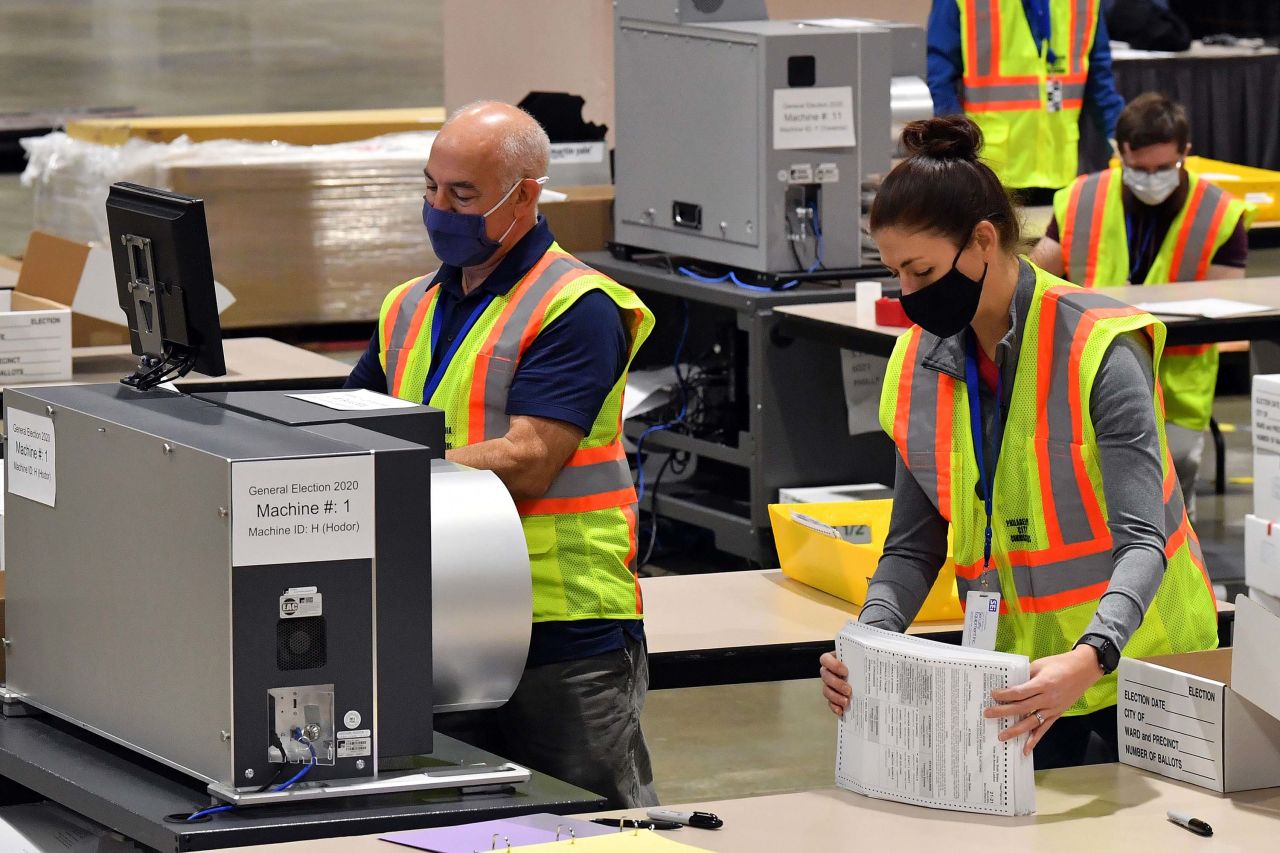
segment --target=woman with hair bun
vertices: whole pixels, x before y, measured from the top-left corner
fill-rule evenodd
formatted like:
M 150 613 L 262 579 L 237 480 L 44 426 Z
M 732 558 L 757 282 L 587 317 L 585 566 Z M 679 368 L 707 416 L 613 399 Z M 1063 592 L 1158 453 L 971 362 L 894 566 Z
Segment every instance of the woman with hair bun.
M 1029 656 L 1032 676 L 1024 685 L 994 691 L 987 717 L 1015 717 L 1000 739 L 1024 737 L 1038 769 L 1116 759 L 1116 667 L 1122 653 L 1133 658 L 1217 647 L 1215 600 L 1166 447 L 1162 398 L 1154 379 L 1166 333 L 1158 320 L 1101 294 L 1065 283 L 1018 256 L 1019 227 L 1013 204 L 993 171 L 979 157 L 982 133 L 968 118 L 956 116 L 909 124 L 901 137 L 910 156 L 887 175 L 871 209 L 870 227 L 885 264 L 901 282 L 903 308 L 915 325 L 899 340 L 888 366 L 880 405 L 880 422 L 898 449 L 894 507 L 884 550 L 859 620 L 895 632 L 910 625 L 948 555 L 949 525 L 960 601 L 999 609 L 994 648 Z M 851 704 L 847 668 L 830 652 L 821 658 L 824 697 L 838 715 Z

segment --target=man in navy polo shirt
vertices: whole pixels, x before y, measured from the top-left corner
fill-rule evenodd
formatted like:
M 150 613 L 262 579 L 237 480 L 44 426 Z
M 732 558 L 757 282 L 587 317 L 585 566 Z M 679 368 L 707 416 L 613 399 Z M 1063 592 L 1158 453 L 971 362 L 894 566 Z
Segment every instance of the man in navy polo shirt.
M 502 307 L 549 280 L 547 270 L 586 270 L 578 296 L 541 327 L 519 355 L 504 403 L 508 428 L 500 438 L 472 443 L 452 434 L 447 458 L 498 473 L 521 508 L 539 505 L 560 472 L 582 451 L 613 446 L 602 408 L 620 403 L 621 380 L 652 319 L 632 293 L 553 248 L 554 237 L 535 205 L 549 160 L 549 143 L 543 129 L 521 109 L 488 101 L 456 112 L 438 134 L 427 165 L 424 217 L 432 244 L 443 263 L 431 279 L 406 283 L 387 297 L 381 327 L 345 384 L 433 404 L 449 410 L 462 387 L 456 377 L 471 366 L 452 362 L 456 352 L 473 361 L 490 361 L 494 355 L 475 349 L 502 328 Z M 634 594 L 631 618 L 611 618 L 616 609 L 600 604 L 601 619 L 579 603 L 565 609 L 565 617 L 535 619 L 525 673 L 510 703 L 492 714 L 484 747 L 610 798 L 615 807 L 656 805 L 648 751 L 638 722 L 649 680 L 638 594 L 625 589 L 632 577 L 585 580 L 575 593 L 570 573 L 600 574 L 599 566 L 620 561 L 574 552 L 575 543 L 563 542 L 564 564 L 551 572 L 565 578 L 566 600 L 592 599 L 602 582 L 615 597 Z M 595 530 L 624 548 L 629 573 L 635 558 L 634 495 L 629 504 L 589 514 Z M 400 361 L 415 353 L 425 369 L 426 383 L 412 388 Z M 388 319 L 415 311 L 429 319 L 415 324 Z M 440 718 L 441 726 L 468 739 L 451 716 Z M 417 328 L 413 340 L 393 339 L 399 329 Z M 539 567 L 535 561 L 535 618 L 538 611 Z M 460 727 L 475 730 L 475 718 Z

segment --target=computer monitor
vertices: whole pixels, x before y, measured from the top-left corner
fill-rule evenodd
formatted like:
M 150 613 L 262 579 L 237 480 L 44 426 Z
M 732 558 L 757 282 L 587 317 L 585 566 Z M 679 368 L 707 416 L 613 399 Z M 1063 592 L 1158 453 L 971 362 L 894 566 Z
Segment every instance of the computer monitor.
M 142 391 L 193 370 L 209 376 L 220 376 L 226 373 L 203 200 L 122 181 L 111 186 L 106 205 L 119 302 L 127 316 L 133 352 L 141 358 L 137 372 L 121 381 Z

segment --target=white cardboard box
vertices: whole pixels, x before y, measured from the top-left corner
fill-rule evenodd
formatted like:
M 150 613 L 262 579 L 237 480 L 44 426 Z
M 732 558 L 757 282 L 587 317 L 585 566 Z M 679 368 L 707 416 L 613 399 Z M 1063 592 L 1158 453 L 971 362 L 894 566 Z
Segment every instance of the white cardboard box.
M 1253 515 L 1266 519 L 1280 519 L 1280 454 L 1256 449 L 1253 455 L 1253 488 L 1254 500 Z
M 830 503 L 846 501 L 874 500 L 892 498 L 892 489 L 879 483 L 873 484 L 840 485 L 830 486 L 794 488 L 783 488 L 779 490 L 779 503 L 785 504 L 794 503 Z
M 1280 597 L 1272 595 L 1262 590 L 1251 587 L 1248 591 L 1249 598 L 1263 606 L 1267 611 L 1280 618 Z
M 1245 581 L 1247 586 L 1258 589 L 1273 596 L 1280 596 L 1280 523 L 1254 515 L 1245 515 Z
M 1141 660 L 1122 658 L 1119 670 L 1117 715 L 1120 762 L 1223 793 L 1280 786 L 1280 705 L 1280 660 L 1273 652 L 1280 640 L 1280 619 L 1242 595 L 1236 601 L 1235 647 Z
M 71 356 L 71 308 L 48 299 L 20 292 L 13 292 L 10 311 L 0 311 L 0 385 L 37 382 L 54 382 L 70 380 L 72 375 Z
M 1274 453 L 1280 453 L 1280 374 L 1254 375 L 1252 385 L 1252 415 L 1253 445 L 1256 450 L 1264 450 Z

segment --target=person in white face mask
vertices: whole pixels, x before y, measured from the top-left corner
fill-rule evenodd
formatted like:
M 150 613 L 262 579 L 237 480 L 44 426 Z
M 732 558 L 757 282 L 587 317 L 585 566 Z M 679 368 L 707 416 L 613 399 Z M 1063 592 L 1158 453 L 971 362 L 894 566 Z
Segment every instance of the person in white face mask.
M 1115 129 L 1121 167 L 1081 176 L 1054 196 L 1054 215 L 1045 234 L 1030 256 L 1038 266 L 1077 284 L 1092 287 L 1244 278 L 1248 251 L 1246 231 L 1253 214 L 1243 202 L 1185 170 L 1185 160 L 1191 151 L 1189 123 L 1183 106 L 1160 94 L 1148 93 L 1133 99 L 1121 114 Z M 1166 346 L 1159 372 L 1165 394 L 1168 441 L 1189 514 L 1195 516 L 1195 485 L 1204 446 L 1204 432 L 1211 416 L 1219 357 L 1215 345 Z

